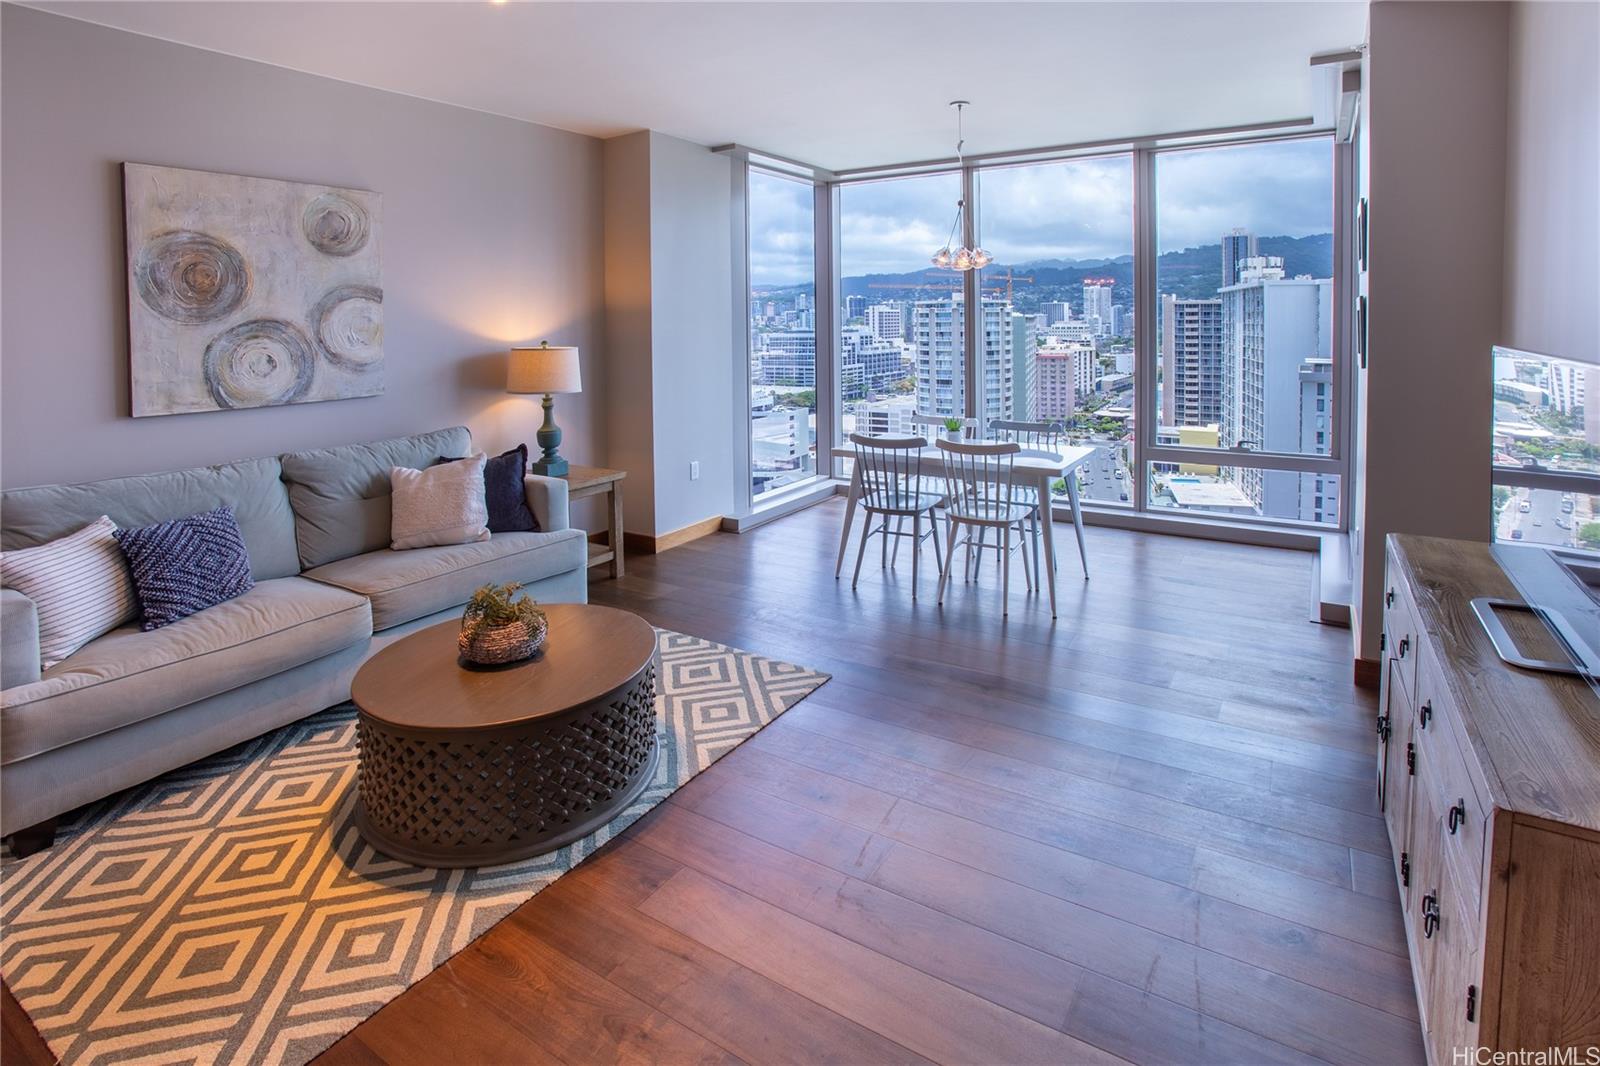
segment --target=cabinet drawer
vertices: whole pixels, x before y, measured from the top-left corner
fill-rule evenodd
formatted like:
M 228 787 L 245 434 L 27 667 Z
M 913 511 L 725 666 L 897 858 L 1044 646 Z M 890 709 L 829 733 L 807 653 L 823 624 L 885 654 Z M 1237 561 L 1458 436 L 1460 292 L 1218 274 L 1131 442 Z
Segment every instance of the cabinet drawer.
M 1487 831 L 1487 812 L 1468 772 L 1462 726 L 1431 663 L 1425 663 L 1421 669 L 1413 739 L 1416 760 L 1428 764 L 1427 782 L 1436 792 L 1432 802 L 1440 820 L 1437 831 L 1445 864 L 1452 868 L 1460 893 L 1459 897 L 1464 916 L 1475 924 L 1482 899 Z
M 1391 558 L 1387 572 L 1384 599 L 1384 658 L 1399 665 L 1398 679 L 1408 698 L 1415 700 L 1417 693 L 1418 633 L 1415 608 Z

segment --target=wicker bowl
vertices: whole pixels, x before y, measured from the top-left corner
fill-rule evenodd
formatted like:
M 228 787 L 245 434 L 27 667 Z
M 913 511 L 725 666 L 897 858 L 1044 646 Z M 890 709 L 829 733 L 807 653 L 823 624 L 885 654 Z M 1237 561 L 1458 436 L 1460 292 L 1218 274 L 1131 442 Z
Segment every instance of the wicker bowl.
M 542 613 L 533 623 L 520 621 L 498 626 L 479 627 L 471 611 L 463 619 L 462 628 L 458 637 L 458 648 L 461 658 L 468 662 L 481 665 L 499 665 L 527 659 L 536 654 L 543 645 L 547 635 L 548 625 Z

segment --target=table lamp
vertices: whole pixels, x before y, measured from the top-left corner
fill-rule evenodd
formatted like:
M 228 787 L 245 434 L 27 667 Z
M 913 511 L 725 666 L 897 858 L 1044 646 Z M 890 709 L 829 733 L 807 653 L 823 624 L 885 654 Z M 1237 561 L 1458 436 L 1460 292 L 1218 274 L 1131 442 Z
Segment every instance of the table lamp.
M 562 434 L 553 417 L 553 393 L 581 393 L 581 375 L 578 348 L 569 346 L 551 346 L 544 341 L 539 347 L 518 347 L 510 350 L 507 373 L 507 392 L 522 394 L 543 393 L 543 424 L 536 434 L 537 442 L 543 452 L 542 458 L 530 463 L 530 472 L 557 478 L 568 474 L 569 464 L 558 452 Z

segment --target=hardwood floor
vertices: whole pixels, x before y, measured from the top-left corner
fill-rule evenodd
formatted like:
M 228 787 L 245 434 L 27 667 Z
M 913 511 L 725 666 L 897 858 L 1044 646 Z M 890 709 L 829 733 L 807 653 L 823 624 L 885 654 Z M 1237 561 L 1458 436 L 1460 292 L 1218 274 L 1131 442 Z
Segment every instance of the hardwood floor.
M 1064 525 L 1059 620 L 1014 582 L 1010 618 L 999 619 L 997 574 L 986 566 L 982 585 L 956 585 L 941 611 L 930 564 L 913 604 L 908 561 L 887 575 L 869 558 L 858 592 L 832 576 L 841 506 L 829 503 L 741 536 L 718 534 L 658 556 L 630 559 L 626 578 L 593 584 L 592 600 L 635 610 L 653 623 L 831 672 L 834 679 L 329 1050 L 326 1064 L 537 1061 L 958 1062 L 1422 1062 L 1421 1042 L 1386 836 L 1371 793 L 1373 700 L 1350 684 L 1350 634 L 1307 622 L 1311 560 L 1307 554 L 1090 528 L 1091 581 L 1084 583 Z M 29 1063 L 27 1038 L 8 993 L 5 1058 Z

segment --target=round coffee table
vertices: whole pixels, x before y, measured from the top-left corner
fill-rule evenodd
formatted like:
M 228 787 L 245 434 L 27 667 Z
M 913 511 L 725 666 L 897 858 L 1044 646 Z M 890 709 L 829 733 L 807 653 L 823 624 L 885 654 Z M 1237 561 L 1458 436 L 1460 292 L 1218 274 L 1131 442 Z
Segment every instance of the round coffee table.
M 657 636 L 650 625 L 631 613 L 608 607 L 564 604 L 546 606 L 550 632 L 541 654 L 533 660 L 492 669 L 460 666 L 455 645 L 460 623 L 451 620 L 410 634 L 378 652 L 358 670 L 351 689 L 358 710 L 359 766 L 356 822 L 371 846 L 394 858 L 429 867 L 465 867 L 506 863 L 552 851 L 603 826 L 641 793 L 653 777 L 658 757 L 655 708 Z

